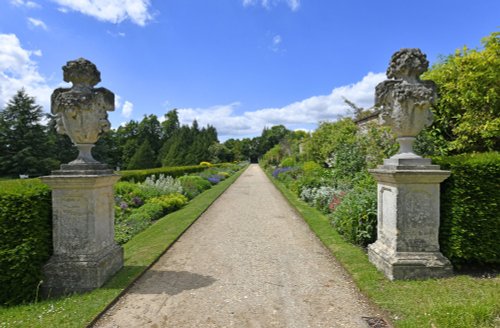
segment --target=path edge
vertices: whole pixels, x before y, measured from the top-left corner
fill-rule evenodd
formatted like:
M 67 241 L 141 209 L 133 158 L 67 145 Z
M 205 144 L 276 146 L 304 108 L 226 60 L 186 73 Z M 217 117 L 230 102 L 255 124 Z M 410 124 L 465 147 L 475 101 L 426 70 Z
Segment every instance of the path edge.
M 279 181 L 274 180 L 267 170 L 265 170 L 259 163 L 259 167 L 260 167 L 271 184 L 279 193 L 285 200 L 289 205 L 294 212 L 300 217 L 320 243 L 324 248 L 338 264 L 344 274 L 352 283 L 356 288 L 358 292 L 367 304 L 377 312 L 380 313 L 379 317 L 383 319 L 388 326 L 381 326 L 381 328 L 390 328 L 395 327 L 391 319 L 390 312 L 382 308 L 377 304 L 367 295 L 361 290 L 354 278 L 350 272 L 346 267 L 336 256 L 330 248 L 326 245 L 300 211 L 291 201 L 287 196 L 280 187 L 284 189 L 287 188 Z
M 91 328 L 102 318 L 104 314 L 116 304 L 123 295 L 127 293 L 130 289 L 150 268 L 156 264 L 159 260 L 198 220 L 202 216 L 221 196 L 227 192 L 227 191 L 239 178 L 249 167 L 248 165 L 239 171 L 234 174 L 235 178 L 217 197 L 213 199 L 201 213 L 179 234 L 158 256 L 138 275 L 110 302 L 109 302 L 107 306 L 92 319 L 93 320 L 84 327 Z

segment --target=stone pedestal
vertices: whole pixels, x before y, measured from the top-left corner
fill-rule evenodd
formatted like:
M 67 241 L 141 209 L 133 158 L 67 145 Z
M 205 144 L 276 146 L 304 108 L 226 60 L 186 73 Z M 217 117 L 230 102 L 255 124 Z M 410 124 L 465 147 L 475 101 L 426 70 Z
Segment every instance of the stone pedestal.
M 419 279 L 445 277 L 452 273 L 452 268 L 449 260 L 440 253 L 438 240 L 440 208 L 439 200 L 440 188 L 439 184 L 449 176 L 451 172 L 439 170 L 439 166 L 431 164 L 429 159 L 419 158 L 415 156 L 407 158 L 399 158 L 385 159 L 384 164 L 375 169 L 370 171 L 378 182 L 378 216 L 377 241 L 368 247 L 368 253 L 370 261 L 391 280 L 408 279 Z
M 114 197 L 113 186 L 120 178 L 106 170 L 99 171 L 100 166 L 87 171 L 81 166 L 79 170 L 68 170 L 54 171 L 52 176 L 43 176 L 42 180 L 52 188 L 53 217 L 53 255 L 44 267 L 44 281 L 42 285 L 42 290 L 45 295 L 50 296 L 89 291 L 101 286 L 123 266 L 123 249 L 114 242 Z

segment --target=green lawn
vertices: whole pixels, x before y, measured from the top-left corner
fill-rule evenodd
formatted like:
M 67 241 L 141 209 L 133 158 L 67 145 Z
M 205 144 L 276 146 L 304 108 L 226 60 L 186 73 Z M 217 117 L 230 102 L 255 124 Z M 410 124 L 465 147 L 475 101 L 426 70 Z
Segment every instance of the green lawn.
M 331 251 L 351 275 L 361 291 L 382 309 L 386 311 L 395 326 L 409 328 L 421 327 L 438 328 L 467 328 L 500 327 L 500 277 L 490 278 L 475 278 L 465 275 L 457 275 L 451 278 L 443 279 L 433 279 L 422 281 L 388 281 L 368 260 L 367 254 L 360 248 L 344 241 L 338 233 L 331 226 L 326 216 L 299 199 L 280 182 L 268 175 L 282 193 L 301 215 L 320 239 Z
M 89 293 L 71 296 L 58 299 L 47 300 L 34 304 L 11 307 L 0 307 L 0 328 L 7 327 L 85 327 L 117 297 L 128 286 L 143 272 L 159 258 L 189 227 L 241 174 L 245 170 L 242 170 L 196 197 L 187 205 L 179 211 L 174 212 L 159 220 L 146 230 L 136 236 L 124 245 L 125 260 L 124 267 L 103 287 Z

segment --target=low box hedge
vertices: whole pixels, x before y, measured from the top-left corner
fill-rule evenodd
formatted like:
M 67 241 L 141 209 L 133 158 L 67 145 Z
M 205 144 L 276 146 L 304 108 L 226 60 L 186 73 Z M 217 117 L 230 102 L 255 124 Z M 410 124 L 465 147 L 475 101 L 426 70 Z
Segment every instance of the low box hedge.
M 121 181 L 127 181 L 142 182 L 148 177 L 154 174 L 155 175 L 163 174 L 167 176 L 178 177 L 188 174 L 200 172 L 206 169 L 207 167 L 203 165 L 195 165 L 191 166 L 164 167 L 151 169 L 137 170 L 129 170 L 116 172 L 121 176 Z
M 440 237 L 441 251 L 457 266 L 467 263 L 484 264 L 500 264 L 500 245 L 499 241 L 500 231 L 500 154 L 496 152 L 477 154 L 466 154 L 450 157 L 433 159 L 435 163 L 440 165 L 442 169 L 451 170 L 451 176 L 441 184 L 441 214 Z
M 37 294 L 37 289 L 42 278 L 42 266 L 49 258 L 52 252 L 51 195 L 50 188 L 37 179 L 29 179 L 27 180 L 16 180 L 0 181 L 0 304 L 7 305 L 33 301 Z

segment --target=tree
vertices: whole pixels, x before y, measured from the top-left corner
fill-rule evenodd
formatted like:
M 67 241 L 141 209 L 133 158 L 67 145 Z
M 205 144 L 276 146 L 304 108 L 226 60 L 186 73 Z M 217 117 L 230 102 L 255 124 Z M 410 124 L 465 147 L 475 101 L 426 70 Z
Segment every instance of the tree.
M 500 32 L 496 32 L 482 40 L 484 46 L 483 50 L 471 50 L 466 47 L 447 57 L 433 66 L 431 70 L 424 74 L 423 78 L 432 80 L 437 84 L 439 99 L 433 107 L 434 123 L 419 139 L 425 141 L 436 141 L 444 147 L 436 153 L 461 153 L 465 152 L 499 150 L 500 144 Z M 429 149 L 420 144 L 421 149 Z
M 329 161 L 335 153 L 344 148 L 348 148 L 356 143 L 356 138 L 357 128 L 354 122 L 349 118 L 345 118 L 335 122 L 321 122 L 317 130 L 312 135 L 310 146 L 311 157 L 318 163 L 325 163 Z
M 259 152 L 261 157 L 264 154 L 273 147 L 290 134 L 291 132 L 290 130 L 286 129 L 286 127 L 282 125 L 277 125 L 270 128 L 264 128 L 261 137 L 259 145 Z
M 46 129 L 47 136 L 48 140 L 47 144 L 50 149 L 50 156 L 56 160 L 60 163 L 65 164 L 77 158 L 78 154 L 78 150 L 67 135 L 59 134 L 56 130 L 56 119 L 54 115 L 49 115 L 49 120 Z
M 143 169 L 154 168 L 156 165 L 156 160 L 154 151 L 151 146 L 148 140 L 146 139 L 137 150 L 131 159 L 127 166 L 127 169 L 134 170 L 139 169 Z
M 231 162 L 234 160 L 234 156 L 230 149 L 223 144 L 217 143 L 213 143 L 208 149 L 210 156 L 210 160 L 212 163 L 216 163 Z
M 165 119 L 161 124 L 163 137 L 163 142 L 173 136 L 173 135 L 180 127 L 180 126 L 177 109 L 173 109 L 164 115 Z
M 149 115 L 144 115 L 143 119 L 138 125 L 137 134 L 138 144 L 141 145 L 147 140 L 149 143 L 151 148 L 154 152 L 156 159 L 156 155 L 161 148 L 162 134 L 163 133 L 161 125 L 156 115 L 153 114 Z
M 2 149 L 0 156 L 0 175 L 16 175 L 21 174 L 40 175 L 49 173 L 51 169 L 57 168 L 58 162 L 50 156 L 49 141 L 44 126 L 40 123 L 44 115 L 41 107 L 35 103 L 35 99 L 27 94 L 24 89 L 20 89 L 14 96 L 0 113 L 0 142 Z
M 118 128 L 116 132 L 116 141 L 118 146 L 121 159 L 117 165 L 126 169 L 130 160 L 135 153 L 139 145 L 137 141 L 138 131 L 138 122 L 131 120 L 126 124 Z
M 96 143 L 94 148 L 92 150 L 93 155 L 95 159 L 112 167 L 119 167 L 121 164 L 121 155 L 120 146 L 118 142 L 117 130 L 111 130 L 102 134 Z

